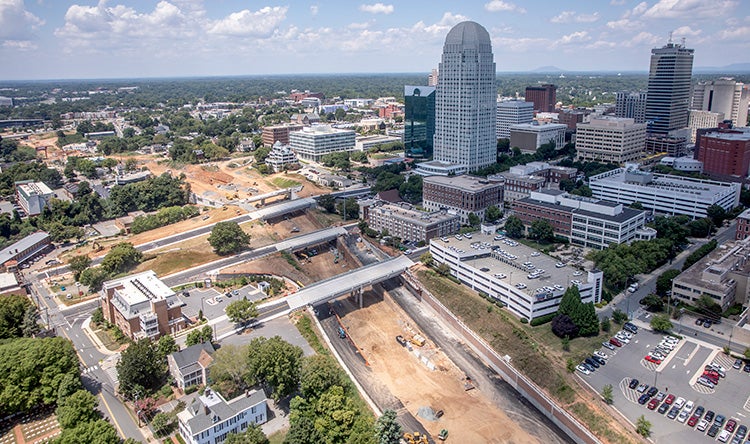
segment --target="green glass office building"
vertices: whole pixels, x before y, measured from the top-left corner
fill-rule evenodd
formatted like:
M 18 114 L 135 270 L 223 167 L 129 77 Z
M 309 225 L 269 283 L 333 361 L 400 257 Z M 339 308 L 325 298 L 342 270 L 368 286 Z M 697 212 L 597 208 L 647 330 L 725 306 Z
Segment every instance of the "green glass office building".
M 424 159 L 432 157 L 433 147 L 433 139 L 435 131 L 435 106 L 436 88 L 431 86 L 405 86 L 404 95 L 405 102 L 404 133 L 403 138 L 406 156 L 416 158 Z

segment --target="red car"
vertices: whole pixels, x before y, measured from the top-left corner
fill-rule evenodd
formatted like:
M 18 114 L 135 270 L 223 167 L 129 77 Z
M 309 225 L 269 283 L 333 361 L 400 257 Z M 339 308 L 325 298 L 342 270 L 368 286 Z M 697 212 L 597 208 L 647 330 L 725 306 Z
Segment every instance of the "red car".
M 736 420 L 732 419 L 730 419 L 727 423 L 725 427 L 725 430 L 729 431 L 731 434 L 735 429 L 737 424 Z
M 658 405 L 659 405 L 659 401 L 655 398 L 653 398 L 648 402 L 647 407 L 650 410 L 655 410 Z
M 609 343 L 618 347 L 622 347 L 623 345 L 621 341 L 616 338 L 612 337 L 611 339 L 610 337 Z
M 699 418 L 697 415 L 692 415 L 687 422 L 687 425 L 691 427 L 696 426 L 694 425 L 698 422 Z
M 713 373 L 711 372 L 704 372 L 702 376 L 711 381 L 712 383 L 717 384 L 718 384 L 719 380 L 719 377 Z
M 664 402 L 668 405 L 671 405 L 675 399 L 675 395 L 671 394 L 669 395 L 668 395 Z
M 649 362 L 651 362 L 658 365 L 662 363 L 661 359 L 659 359 L 649 355 L 646 355 L 644 359 Z

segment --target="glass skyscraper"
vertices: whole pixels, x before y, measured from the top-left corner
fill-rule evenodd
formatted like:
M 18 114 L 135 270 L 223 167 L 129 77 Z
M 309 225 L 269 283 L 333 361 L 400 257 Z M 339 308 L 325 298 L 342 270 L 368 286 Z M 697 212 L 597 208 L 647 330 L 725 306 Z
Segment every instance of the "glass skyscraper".
M 406 155 L 410 157 L 419 158 L 428 158 L 432 156 L 433 148 L 433 140 L 435 132 L 435 95 L 436 88 L 431 86 L 405 86 L 404 91 L 405 106 L 404 127 L 404 134 L 403 138 Z

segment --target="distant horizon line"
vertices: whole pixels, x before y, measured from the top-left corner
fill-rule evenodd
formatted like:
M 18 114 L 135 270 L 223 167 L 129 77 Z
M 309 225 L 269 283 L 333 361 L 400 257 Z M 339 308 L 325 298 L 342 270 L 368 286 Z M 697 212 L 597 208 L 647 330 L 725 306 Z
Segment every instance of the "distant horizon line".
M 156 80 L 176 80 L 238 78 L 281 77 L 306 76 L 318 77 L 341 76 L 369 76 L 376 75 L 380 76 L 393 75 L 423 75 L 427 77 L 430 71 L 419 71 L 417 72 L 355 72 L 323 73 L 292 73 L 260 74 L 195 75 L 177 76 L 114 77 L 47 78 L 31 79 L 0 79 L 0 82 L 28 83 L 61 82 L 102 81 L 133 81 Z M 548 69 L 544 67 L 540 69 L 515 71 L 496 71 L 496 75 L 533 74 L 543 75 L 547 74 L 566 75 L 601 74 L 648 75 L 648 70 L 581 70 L 577 71 L 561 69 Z M 729 74 L 750 73 L 750 67 L 734 72 L 724 71 L 729 67 L 693 67 L 693 73 L 706 73 Z

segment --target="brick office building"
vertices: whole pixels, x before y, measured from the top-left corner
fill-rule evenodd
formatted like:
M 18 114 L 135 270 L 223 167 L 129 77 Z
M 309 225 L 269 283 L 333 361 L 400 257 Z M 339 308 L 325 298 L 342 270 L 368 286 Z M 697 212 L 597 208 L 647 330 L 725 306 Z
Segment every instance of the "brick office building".
M 423 179 L 423 206 L 429 211 L 437 211 L 443 209 L 458 214 L 463 224 L 468 224 L 468 217 L 471 212 L 483 220 L 485 211 L 489 207 L 494 205 L 501 209 L 503 208 L 503 184 L 489 182 L 488 180 L 462 175 L 460 176 L 428 176 Z
M 282 145 L 289 145 L 289 133 L 295 131 L 300 131 L 303 129 L 304 125 L 283 124 L 285 125 L 276 125 L 264 127 L 262 131 L 262 140 L 264 146 L 271 147 L 277 142 L 281 142 Z
M 535 111 L 540 112 L 554 112 L 556 103 L 556 86 L 552 84 L 546 84 L 539 86 L 531 86 L 526 88 L 525 93 L 525 102 L 533 102 Z
M 717 178 L 746 182 L 750 169 L 750 128 L 736 128 L 732 129 L 721 129 L 702 134 L 698 142 L 696 159 L 703 162 L 703 169 L 705 173 Z

